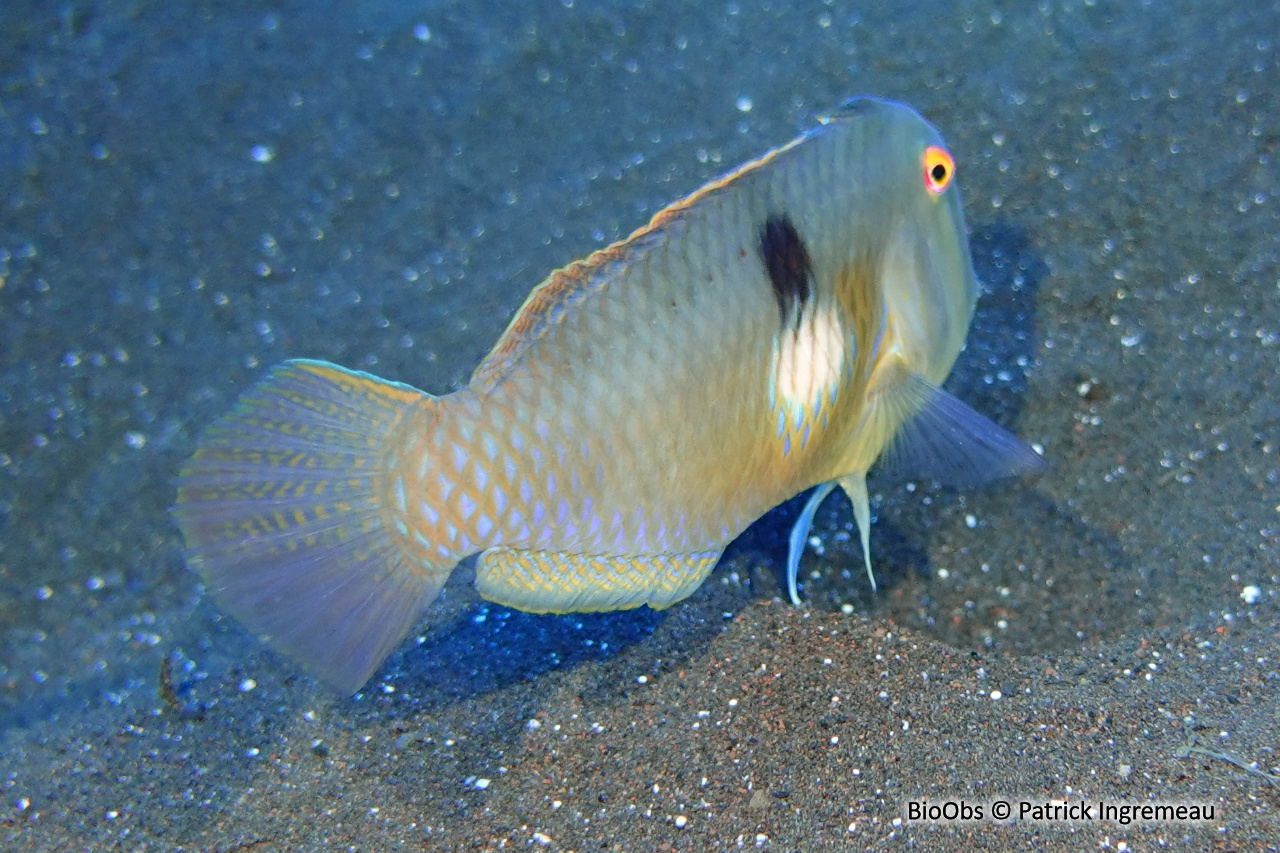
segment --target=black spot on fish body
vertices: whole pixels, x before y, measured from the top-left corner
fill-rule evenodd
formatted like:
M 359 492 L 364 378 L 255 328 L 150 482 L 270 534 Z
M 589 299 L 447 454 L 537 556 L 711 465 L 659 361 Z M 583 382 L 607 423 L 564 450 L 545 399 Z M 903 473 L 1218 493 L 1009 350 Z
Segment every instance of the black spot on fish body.
M 768 216 L 760 234 L 760 245 L 761 255 L 784 322 L 794 310 L 797 322 L 805 304 L 810 299 L 813 276 L 812 266 L 806 247 L 791 221 L 786 216 Z

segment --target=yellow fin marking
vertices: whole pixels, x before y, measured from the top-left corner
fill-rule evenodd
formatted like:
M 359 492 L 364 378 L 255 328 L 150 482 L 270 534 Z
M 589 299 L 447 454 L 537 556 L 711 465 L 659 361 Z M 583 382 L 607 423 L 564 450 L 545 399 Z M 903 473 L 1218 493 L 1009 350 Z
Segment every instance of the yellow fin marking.
M 477 567 L 476 587 L 483 598 L 526 611 L 546 613 L 591 612 L 633 608 L 645 604 L 655 609 L 662 609 L 687 597 L 703 582 L 718 560 L 719 551 L 688 554 L 624 555 L 588 555 L 504 548 L 499 547 L 482 552 Z

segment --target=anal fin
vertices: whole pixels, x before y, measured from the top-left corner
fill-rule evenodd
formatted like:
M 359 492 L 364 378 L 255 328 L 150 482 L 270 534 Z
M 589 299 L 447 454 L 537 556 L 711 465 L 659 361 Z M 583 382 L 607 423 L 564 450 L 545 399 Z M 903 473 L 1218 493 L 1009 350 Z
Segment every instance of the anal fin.
M 537 613 L 594 612 L 634 608 L 646 604 L 655 609 L 663 609 L 687 597 L 706 579 L 720 556 L 720 551 L 686 554 L 624 555 L 591 555 L 498 547 L 483 552 L 476 565 L 476 588 L 482 597 L 506 606 Z

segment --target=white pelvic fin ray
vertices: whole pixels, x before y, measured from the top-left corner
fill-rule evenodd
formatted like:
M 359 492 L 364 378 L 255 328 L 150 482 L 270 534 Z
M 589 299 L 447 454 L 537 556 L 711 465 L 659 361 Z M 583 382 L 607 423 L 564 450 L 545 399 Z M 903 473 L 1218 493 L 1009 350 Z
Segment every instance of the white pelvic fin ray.
M 914 374 L 909 374 L 884 393 L 881 404 L 895 408 L 902 416 L 901 424 L 883 455 L 881 470 L 897 478 L 927 478 L 955 487 L 975 486 L 999 478 L 1043 471 L 1047 466 L 1044 460 L 1024 442 L 978 413 L 958 399 Z
M 871 518 L 870 513 L 869 496 L 866 485 L 866 474 L 864 472 L 841 477 L 838 482 L 852 503 L 855 519 L 859 529 L 861 546 L 864 554 L 864 561 L 872 592 L 877 592 L 877 585 L 871 563 L 869 542 Z
M 812 492 L 800 515 L 792 527 L 789 538 L 789 548 L 787 564 L 788 589 L 791 602 L 794 606 L 800 606 L 801 602 L 798 595 L 797 582 L 799 564 L 816 511 L 820 505 L 835 487 L 834 481 L 818 485 Z

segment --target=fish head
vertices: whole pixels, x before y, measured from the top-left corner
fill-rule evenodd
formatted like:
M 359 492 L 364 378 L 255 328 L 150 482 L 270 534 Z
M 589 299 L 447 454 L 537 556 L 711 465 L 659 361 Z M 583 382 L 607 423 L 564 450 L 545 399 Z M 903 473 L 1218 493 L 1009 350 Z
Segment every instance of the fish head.
M 962 347 L 972 318 L 978 290 L 955 175 L 955 164 L 936 129 L 908 108 L 893 104 L 880 133 L 883 170 L 878 177 L 880 198 L 889 199 L 881 227 L 876 278 L 882 301 L 884 321 L 880 357 L 895 356 L 911 371 L 933 384 L 940 384 L 949 373 Z

